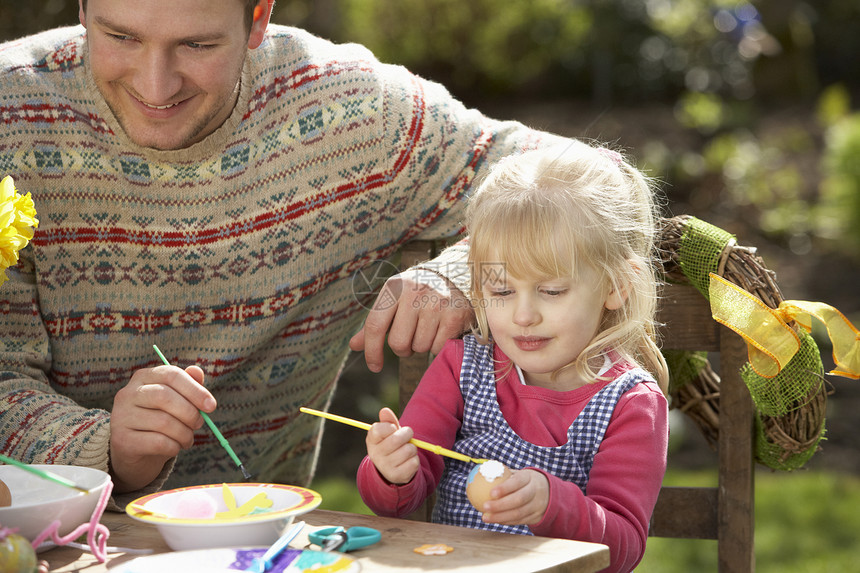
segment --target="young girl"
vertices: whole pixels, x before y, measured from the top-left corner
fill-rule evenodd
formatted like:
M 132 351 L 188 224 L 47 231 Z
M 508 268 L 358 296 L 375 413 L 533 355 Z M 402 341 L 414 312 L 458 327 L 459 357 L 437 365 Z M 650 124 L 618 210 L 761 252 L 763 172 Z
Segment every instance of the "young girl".
M 378 514 L 400 517 L 415 511 L 438 486 L 432 521 L 500 531 L 600 542 L 611 547 L 611 571 L 631 571 L 644 554 L 649 522 L 665 471 L 668 438 L 667 369 L 655 341 L 656 280 L 652 264 L 656 210 L 652 192 L 644 176 L 614 151 L 579 144 L 530 152 L 501 161 L 471 198 L 467 214 L 473 282 L 472 294 L 477 320 L 475 334 L 449 341 L 427 371 L 399 421 L 390 409 L 383 409 L 365 439 L 368 453 L 358 470 L 358 486 L 365 503 Z M 491 489 L 491 497 L 478 512 L 467 500 L 464 487 L 473 464 L 441 457 L 409 444 L 413 437 L 479 458 L 498 460 L 513 470 L 512 478 Z

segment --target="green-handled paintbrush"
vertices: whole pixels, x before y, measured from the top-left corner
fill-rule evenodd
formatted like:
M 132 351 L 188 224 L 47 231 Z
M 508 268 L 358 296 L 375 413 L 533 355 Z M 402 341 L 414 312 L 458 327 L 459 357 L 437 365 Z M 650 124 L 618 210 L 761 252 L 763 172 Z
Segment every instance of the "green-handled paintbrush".
M 88 489 L 78 485 L 66 478 L 49 471 L 43 470 L 8 457 L 4 455 L 0 454 L 0 461 L 6 464 L 14 466 L 31 473 L 42 478 L 53 482 L 79 491 L 85 493 L 89 493 Z
M 199 411 L 205 422 L 211 430 L 220 444 L 224 449 L 240 470 L 243 476 L 246 481 L 251 481 L 252 477 L 246 469 L 230 446 L 228 442 L 208 415 L 201 410 Z M 171 365 L 165 357 L 156 345 L 153 345 L 153 348 L 165 365 Z

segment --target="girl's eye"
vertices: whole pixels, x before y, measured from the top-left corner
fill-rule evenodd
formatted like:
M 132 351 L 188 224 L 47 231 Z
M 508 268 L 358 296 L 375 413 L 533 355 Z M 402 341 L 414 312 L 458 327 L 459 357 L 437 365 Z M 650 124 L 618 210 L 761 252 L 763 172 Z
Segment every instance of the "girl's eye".
M 491 290 L 489 295 L 493 296 L 502 297 L 510 295 L 513 291 L 509 289 L 499 289 L 495 290 Z
M 543 293 L 549 296 L 553 297 L 560 296 L 567 292 L 567 289 L 543 289 Z

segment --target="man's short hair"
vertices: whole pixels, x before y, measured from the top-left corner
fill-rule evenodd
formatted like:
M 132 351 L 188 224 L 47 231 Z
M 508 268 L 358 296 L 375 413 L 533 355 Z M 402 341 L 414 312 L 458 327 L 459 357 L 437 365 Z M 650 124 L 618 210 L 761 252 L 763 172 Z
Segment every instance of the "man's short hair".
M 250 30 L 253 20 L 253 16 L 254 10 L 259 0 L 244 0 L 246 7 L 246 19 L 245 17 L 246 30 Z M 87 0 L 82 0 L 83 11 L 86 11 L 87 5 Z

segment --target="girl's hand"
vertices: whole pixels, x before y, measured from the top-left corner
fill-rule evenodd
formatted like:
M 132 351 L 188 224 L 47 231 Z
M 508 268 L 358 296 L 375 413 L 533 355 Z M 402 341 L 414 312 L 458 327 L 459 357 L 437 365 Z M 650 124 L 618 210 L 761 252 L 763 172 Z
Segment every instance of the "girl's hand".
M 420 463 L 416 446 L 410 443 L 414 433 L 410 427 L 401 427 L 397 418 L 393 411 L 388 408 L 383 408 L 379 414 L 380 421 L 373 424 L 367 434 L 366 441 L 368 455 L 381 475 L 392 484 L 405 484 L 412 480 L 419 468 Z
M 482 518 L 484 522 L 508 525 L 526 525 L 538 523 L 543 517 L 547 509 L 549 498 L 549 483 L 545 476 L 540 472 L 530 469 L 524 469 L 513 472 L 510 478 L 490 491 L 491 499 L 485 503 Z

